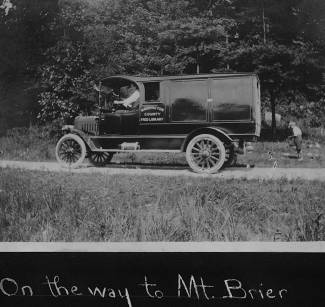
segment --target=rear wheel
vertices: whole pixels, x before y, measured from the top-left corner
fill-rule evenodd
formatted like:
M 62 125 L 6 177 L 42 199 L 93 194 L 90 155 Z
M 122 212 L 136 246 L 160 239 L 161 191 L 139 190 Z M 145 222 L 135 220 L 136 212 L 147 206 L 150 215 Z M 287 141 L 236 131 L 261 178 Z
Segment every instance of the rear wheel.
M 81 165 L 85 158 L 86 154 L 86 147 L 84 142 L 78 135 L 72 134 L 67 134 L 62 137 L 58 142 L 56 148 L 56 156 L 57 160 L 62 166 L 66 167 L 75 168 Z
M 90 152 L 88 158 L 89 162 L 93 165 L 98 167 L 99 166 L 103 166 L 111 161 L 112 157 L 113 157 L 114 153 L 108 152 Z
M 216 137 L 212 135 L 208 134 L 202 134 L 195 137 L 191 140 L 187 146 L 186 153 L 186 158 L 188 163 L 192 170 L 198 173 L 214 173 L 218 171 L 223 165 L 226 159 L 226 154 L 225 147 L 222 141 Z

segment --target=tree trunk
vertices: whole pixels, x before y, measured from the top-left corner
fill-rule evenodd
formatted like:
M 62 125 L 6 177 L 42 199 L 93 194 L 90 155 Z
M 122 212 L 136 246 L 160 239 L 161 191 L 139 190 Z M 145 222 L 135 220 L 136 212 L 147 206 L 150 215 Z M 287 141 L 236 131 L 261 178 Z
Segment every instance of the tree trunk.
M 200 74 L 200 65 L 199 60 L 200 56 L 199 52 L 199 48 L 200 47 L 196 46 L 196 51 L 197 49 L 196 54 L 196 74 Z
M 266 26 L 265 17 L 265 13 L 264 0 L 262 0 L 262 13 L 263 29 L 263 41 L 265 45 L 266 43 Z
M 276 122 L 275 111 L 276 101 L 275 96 L 273 90 L 270 94 L 271 109 L 272 117 L 272 125 L 271 123 L 272 131 L 272 139 L 274 142 L 276 135 Z

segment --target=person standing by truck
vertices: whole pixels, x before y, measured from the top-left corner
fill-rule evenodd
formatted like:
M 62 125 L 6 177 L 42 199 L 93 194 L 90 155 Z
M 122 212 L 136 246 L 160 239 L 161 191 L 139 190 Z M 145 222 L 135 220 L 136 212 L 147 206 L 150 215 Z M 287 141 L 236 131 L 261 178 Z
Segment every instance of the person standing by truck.
M 295 122 L 289 122 L 289 124 L 288 126 L 291 131 L 291 135 L 288 137 L 291 139 L 293 139 L 293 142 L 296 148 L 297 155 L 297 159 L 300 161 L 303 160 L 302 153 L 301 154 L 302 148 L 302 133 L 301 129 L 297 126 Z

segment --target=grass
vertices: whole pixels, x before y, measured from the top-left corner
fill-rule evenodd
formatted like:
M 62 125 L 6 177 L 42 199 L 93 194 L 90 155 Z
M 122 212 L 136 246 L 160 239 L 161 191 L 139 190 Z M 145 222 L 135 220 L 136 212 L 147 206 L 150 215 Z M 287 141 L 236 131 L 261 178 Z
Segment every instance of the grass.
M 320 182 L 296 181 L 281 180 L 277 181 L 259 181 L 208 179 L 200 179 L 180 177 L 176 178 L 164 178 L 152 176 L 137 176 L 119 175 L 111 176 L 96 174 L 67 174 L 0 169 L 0 241 L 245 241 L 252 240 L 275 241 L 310 241 L 325 240 L 325 222 L 324 213 L 325 184 Z
M 295 147 L 291 147 L 288 142 L 258 142 L 252 145 L 254 146 L 254 152 L 250 152 L 245 156 L 239 156 L 238 163 L 246 163 L 253 164 L 258 167 L 272 167 L 276 159 L 278 167 L 288 168 L 287 167 L 295 168 L 293 167 L 320 168 L 325 167 L 325 144 L 319 144 L 320 148 L 315 147 L 316 142 L 309 142 L 305 140 L 303 145 L 302 152 L 304 158 L 303 161 L 297 161 Z M 268 152 L 271 152 L 273 159 L 270 160 Z

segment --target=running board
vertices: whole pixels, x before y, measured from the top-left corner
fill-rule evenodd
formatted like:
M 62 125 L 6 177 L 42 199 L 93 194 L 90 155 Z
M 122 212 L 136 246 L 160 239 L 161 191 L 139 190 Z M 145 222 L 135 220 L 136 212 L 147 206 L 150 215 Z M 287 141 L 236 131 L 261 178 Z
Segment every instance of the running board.
M 155 149 L 151 150 L 147 149 L 129 150 L 123 150 L 120 148 L 116 148 L 118 149 L 95 149 L 91 151 L 96 152 L 128 152 L 132 153 L 137 152 L 156 153 L 180 153 L 183 151 L 179 150 L 167 150 L 169 149 L 164 150 L 160 149 Z
M 123 136 L 118 137 L 102 138 L 95 137 L 97 138 L 90 137 L 88 140 L 89 144 L 88 144 L 92 151 L 123 152 L 136 152 L 140 151 L 144 152 L 181 152 L 185 139 L 183 136 L 175 138 L 153 137 L 147 137 L 127 138 Z

